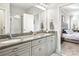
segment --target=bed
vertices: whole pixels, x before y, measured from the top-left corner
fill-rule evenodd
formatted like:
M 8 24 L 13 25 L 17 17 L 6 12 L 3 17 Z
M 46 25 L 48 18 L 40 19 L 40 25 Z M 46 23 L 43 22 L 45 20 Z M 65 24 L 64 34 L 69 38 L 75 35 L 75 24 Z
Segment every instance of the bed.
M 76 43 L 79 43 L 79 32 L 74 32 L 69 30 L 67 31 L 65 32 L 67 33 L 63 33 L 62 36 L 63 40 Z

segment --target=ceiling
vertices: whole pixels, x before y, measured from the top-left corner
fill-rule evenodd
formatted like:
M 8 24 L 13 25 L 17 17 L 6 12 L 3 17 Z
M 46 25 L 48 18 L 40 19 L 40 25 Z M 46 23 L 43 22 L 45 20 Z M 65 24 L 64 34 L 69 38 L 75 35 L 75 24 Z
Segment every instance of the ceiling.
M 62 9 L 69 13 L 73 15 L 79 15 L 79 3 L 73 3 L 66 5 L 62 7 Z
M 77 3 L 73 3 L 63 6 L 63 8 L 73 10 L 79 10 L 79 4 Z
M 26 9 L 32 8 L 36 5 L 40 5 L 44 7 L 50 8 L 55 7 L 64 3 L 11 3 L 11 5 L 17 7 L 22 8 L 28 10 Z
M 64 4 L 62 3 L 11 3 L 11 6 L 16 7 L 23 9 L 32 14 L 36 14 L 42 12 L 43 11 L 45 11 L 39 8 L 38 8 L 34 6 L 39 5 L 43 7 L 48 9 L 55 8 L 58 6 L 60 6 Z
M 11 3 L 12 6 L 17 7 L 24 9 L 26 9 L 26 10 L 34 6 L 36 4 L 30 3 Z

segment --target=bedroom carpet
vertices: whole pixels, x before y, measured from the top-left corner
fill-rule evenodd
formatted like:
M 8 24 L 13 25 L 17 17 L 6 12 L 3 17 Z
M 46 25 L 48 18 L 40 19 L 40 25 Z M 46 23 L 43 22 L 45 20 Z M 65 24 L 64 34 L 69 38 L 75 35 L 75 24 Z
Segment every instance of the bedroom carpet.
M 62 44 L 62 53 L 67 56 L 79 56 L 79 44 L 78 44 L 67 42 L 64 41 Z

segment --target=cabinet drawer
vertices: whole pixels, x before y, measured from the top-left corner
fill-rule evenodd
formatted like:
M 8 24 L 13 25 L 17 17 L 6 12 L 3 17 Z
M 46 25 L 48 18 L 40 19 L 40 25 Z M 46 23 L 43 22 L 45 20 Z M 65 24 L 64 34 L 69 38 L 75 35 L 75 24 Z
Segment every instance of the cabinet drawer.
M 15 56 L 15 53 L 13 52 L 9 52 L 11 53 L 5 53 L 0 55 L 1 56 Z
M 55 49 L 56 45 L 55 46 L 56 43 L 54 37 L 55 36 L 49 36 L 51 37 L 47 37 L 48 47 L 48 55 L 52 54 L 55 50 L 56 48 Z
M 46 38 L 43 38 L 39 39 L 32 41 L 32 46 L 33 46 L 45 43 L 47 41 Z
M 10 47 L 0 50 L 0 54 L 9 53 L 16 49 L 16 48 L 17 47 L 14 46 Z
M 16 54 L 15 53 L 14 50 L 17 48 L 15 47 L 10 47 L 8 48 L 7 48 L 0 50 L 0 55 L 6 56 L 5 55 L 7 56 Z
M 2 56 L 7 55 L 7 56 L 10 55 L 15 55 L 16 51 L 19 51 L 20 52 L 24 50 L 27 50 L 27 48 L 31 48 L 31 42 L 27 42 L 29 43 L 25 43 L 17 45 L 10 47 L 0 50 L 0 55 L 4 55 Z
M 26 44 L 23 45 L 18 47 L 17 45 L 17 50 L 22 50 L 31 48 L 31 44 L 28 45 Z
M 25 42 L 27 43 L 23 43 L 15 46 L 18 48 L 19 46 L 19 48 L 26 47 L 30 47 L 31 46 L 31 42 Z
M 54 38 L 54 36 L 50 36 L 46 38 L 49 39 L 53 40 Z
M 24 56 L 22 55 L 26 56 L 30 56 L 31 54 L 31 48 L 27 49 L 23 49 L 16 51 L 16 56 Z
M 47 44 L 45 44 L 47 43 L 36 46 L 32 47 L 32 56 L 43 56 L 47 55 L 48 51 L 47 50 Z
M 31 55 L 29 51 L 27 52 L 19 53 L 19 56 L 30 56 Z

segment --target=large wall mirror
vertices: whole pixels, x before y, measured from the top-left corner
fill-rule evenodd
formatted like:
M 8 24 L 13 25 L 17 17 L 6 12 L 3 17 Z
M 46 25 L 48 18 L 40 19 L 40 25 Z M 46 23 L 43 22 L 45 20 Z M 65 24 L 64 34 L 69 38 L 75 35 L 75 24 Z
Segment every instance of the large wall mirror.
M 5 34 L 5 10 L 1 9 L 0 10 L 0 35 L 3 34 Z
M 43 28 L 42 30 L 45 31 L 48 29 L 49 31 L 49 27 L 50 23 L 47 22 L 50 22 L 46 20 L 51 20 L 46 18 L 48 18 L 46 8 L 47 4 L 33 3 L 10 3 L 8 4 L 2 4 L 5 5 L 0 7 L 3 7 L 7 10 L 0 9 L 0 34 L 18 34 L 32 32 L 36 32 L 41 31 L 41 24 L 42 22 Z M 39 6 L 42 8 L 37 7 Z
M 41 30 L 41 22 L 43 22 L 43 26 L 44 26 L 44 28 L 46 27 L 45 25 L 46 25 L 45 23 L 46 23 L 46 13 L 45 13 L 45 10 L 42 10 L 45 9 L 43 8 L 43 9 L 36 7 L 36 5 L 39 5 L 40 6 L 40 4 L 35 4 L 35 3 L 12 3 L 10 4 L 10 17 L 12 18 L 10 19 L 11 28 L 10 28 L 11 34 L 18 34 L 18 33 L 28 33 L 28 32 L 36 32 Z M 26 7 L 25 7 L 26 6 Z M 45 23 L 44 22 L 45 22 Z M 45 30 L 45 29 L 44 29 Z

